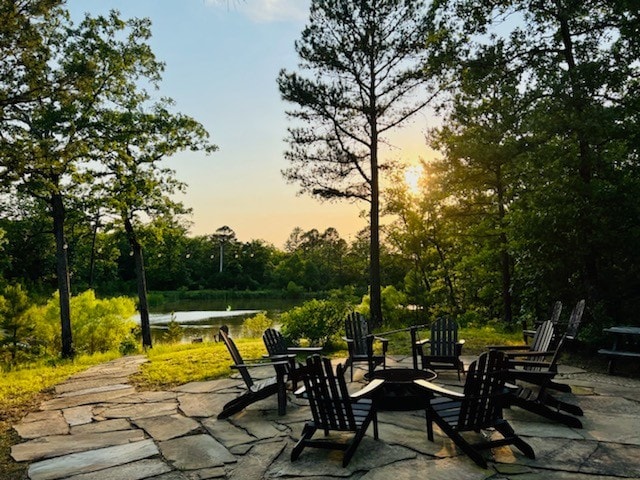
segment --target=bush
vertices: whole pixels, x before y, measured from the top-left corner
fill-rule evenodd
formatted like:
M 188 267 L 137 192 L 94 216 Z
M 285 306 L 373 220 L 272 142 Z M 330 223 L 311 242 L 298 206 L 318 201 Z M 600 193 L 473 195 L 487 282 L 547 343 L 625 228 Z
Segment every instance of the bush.
M 110 350 L 118 350 L 123 341 L 128 337 L 136 326 L 135 322 L 131 319 L 135 313 L 135 305 L 133 299 L 126 297 L 118 297 L 107 299 L 97 299 L 93 291 L 89 290 L 71 298 L 71 322 L 74 347 L 78 353 L 85 353 L 106 352 Z M 61 351 L 60 313 L 58 295 L 56 294 L 43 306 L 33 307 L 25 314 L 35 326 L 34 336 L 38 338 L 38 344 L 43 345 L 44 353 L 55 356 Z
M 405 293 L 399 292 L 394 286 L 386 286 L 381 291 L 381 306 L 383 317 L 383 324 L 385 328 L 392 329 L 404 327 L 408 316 L 409 316 L 405 307 L 407 300 Z M 358 312 L 370 318 L 370 295 L 368 294 L 363 297 L 361 302 L 357 309 Z M 412 316 L 409 320 L 413 320 Z
M 326 300 L 311 300 L 282 314 L 280 318 L 283 324 L 282 333 L 292 343 L 299 344 L 301 339 L 307 339 L 312 346 L 323 345 L 329 343 L 332 337 L 338 336 L 341 330 L 344 319 L 349 310 L 349 304 L 343 300 L 334 298 Z
M 269 319 L 264 312 L 261 312 L 245 320 L 242 327 L 243 332 L 243 336 L 247 338 L 261 338 L 265 330 L 273 326 L 273 320 Z
M 175 314 L 172 313 L 171 318 L 167 325 L 167 330 L 162 334 L 163 340 L 167 343 L 178 343 L 182 341 L 183 335 L 183 329 L 180 325 L 175 319 Z

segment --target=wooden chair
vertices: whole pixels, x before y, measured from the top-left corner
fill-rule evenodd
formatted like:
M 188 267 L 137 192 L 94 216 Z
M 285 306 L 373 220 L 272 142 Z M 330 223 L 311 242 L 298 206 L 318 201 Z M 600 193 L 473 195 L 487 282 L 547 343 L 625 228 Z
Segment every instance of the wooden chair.
M 228 335 L 228 327 L 224 324 L 219 331 L 219 337 L 225 344 L 229 352 L 234 363 L 230 368 L 238 370 L 247 387 L 247 391 L 225 405 L 222 412 L 218 415 L 217 419 L 224 419 L 242 410 L 247 406 L 255 402 L 266 398 L 274 394 L 278 396 L 278 414 L 283 416 L 286 412 L 286 404 L 287 400 L 286 391 L 286 378 L 289 361 L 285 359 L 278 361 L 274 361 L 261 359 L 255 362 L 249 363 L 245 363 L 236 346 L 232 339 Z M 273 365 L 277 376 L 255 382 L 249 372 L 249 368 L 261 366 Z
M 429 402 L 427 414 L 427 434 L 430 441 L 434 441 L 432 424 L 434 421 L 448 437 L 479 466 L 487 469 L 487 463 L 479 450 L 512 444 L 530 458 L 536 458 L 533 449 L 515 433 L 507 421 L 502 418 L 502 408 L 507 405 L 508 391 L 505 387 L 505 381 L 508 363 L 503 352 L 493 350 L 482 354 L 469 367 L 465 381 L 463 393 L 454 392 L 423 380 L 415 380 L 415 384 L 439 396 Z M 474 444 L 468 442 L 460 433 L 472 431 L 479 432 L 488 429 L 495 429 L 504 437 L 494 440 L 486 439 Z
M 486 347 L 490 350 L 498 350 L 502 351 L 509 357 L 514 357 L 527 358 L 532 361 L 544 361 L 545 356 L 550 352 L 551 343 L 554 337 L 555 328 L 552 322 L 548 319 L 537 328 L 531 345 L 493 345 Z M 536 368 L 532 366 L 530 367 L 525 367 L 525 369 Z
M 414 355 L 421 359 L 421 364 L 423 369 L 439 370 L 444 369 L 452 369 L 457 370 L 459 381 L 460 379 L 460 373 L 464 371 L 464 366 L 460 358 L 465 340 L 458 339 L 458 324 L 453 320 L 442 316 L 431 325 L 431 335 L 429 339 L 421 340 L 414 343 Z M 430 347 L 428 353 L 424 351 L 424 347 L 428 343 Z
M 584 309 L 585 302 L 581 299 L 572 312 L 567 329 L 552 352 L 548 352 L 551 356 L 551 360 L 547 362 L 542 361 L 520 360 L 517 356 L 510 359 L 510 369 L 511 381 L 521 380 L 527 382 L 527 386 L 519 385 L 510 397 L 510 404 L 524 409 L 574 428 L 582 428 L 582 422 L 574 416 L 582 416 L 583 412 L 581 408 L 575 405 L 556 399 L 548 390 L 552 389 L 570 393 L 571 389 L 568 385 L 553 382 L 554 377 L 557 373 L 557 363 L 566 343 L 575 339 L 578 331 Z
M 555 327 L 559 320 L 563 307 L 562 302 L 557 300 L 554 304 L 553 309 L 551 315 L 549 319 Z M 526 324 L 523 320 L 523 338 L 526 344 L 535 334 L 535 332 L 542 322 L 537 320 L 534 325 L 534 329 L 526 329 Z
M 353 382 L 353 365 L 356 363 L 367 363 L 369 376 L 378 364 L 386 368 L 386 354 L 388 347 L 388 339 L 372 335 L 366 318 L 357 312 L 351 312 L 345 320 L 345 332 L 346 336 L 342 338 L 347 342 L 348 350 L 348 358 L 345 364 L 345 369 L 351 367 L 350 377 Z M 379 341 L 382 345 L 382 354 L 374 354 L 374 341 Z
M 342 466 L 346 467 L 350 461 L 371 422 L 373 421 L 374 431 L 374 438 L 378 439 L 377 415 L 371 399 L 359 398 L 359 394 L 364 395 L 363 391 L 350 395 L 347 389 L 344 377 L 344 367 L 338 364 L 335 376 L 329 359 L 315 355 L 307 358 L 303 379 L 305 394 L 308 400 L 312 415 L 312 420 L 305 423 L 300 439 L 294 447 L 291 454 L 291 460 L 295 461 L 305 447 L 344 450 Z M 326 438 L 330 431 L 352 432 L 353 436 L 346 443 L 324 438 L 312 439 L 313 435 L 318 430 L 322 430 Z M 375 379 L 365 388 L 369 394 L 383 382 Z
M 286 359 L 288 360 L 288 378 L 292 383 L 293 390 L 297 389 L 297 383 L 301 378 L 299 372 L 299 365 L 297 361 L 297 355 L 302 354 L 307 355 L 320 354 L 322 351 L 322 347 L 291 347 L 287 346 L 285 339 L 282 333 L 272 328 L 268 328 L 264 333 L 262 338 L 268 353 L 268 357 L 275 361 Z

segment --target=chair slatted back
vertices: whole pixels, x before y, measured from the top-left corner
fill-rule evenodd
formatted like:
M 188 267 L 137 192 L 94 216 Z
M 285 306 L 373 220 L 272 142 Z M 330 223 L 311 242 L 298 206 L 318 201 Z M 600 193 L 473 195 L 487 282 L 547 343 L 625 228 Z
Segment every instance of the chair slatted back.
M 315 355 L 307 358 L 305 372 L 303 379 L 314 422 L 319 429 L 345 431 L 355 431 L 357 427 L 344 377 L 344 371 L 342 365 L 338 365 L 335 375 L 329 359 Z
M 557 300 L 554 304 L 550 320 L 556 326 L 558 322 L 563 308 L 562 302 Z
M 576 304 L 570 316 L 569 321 L 565 335 L 569 340 L 573 340 L 577 335 L 578 330 L 581 322 L 585 307 L 585 300 L 583 299 Z
M 238 365 L 243 365 L 244 362 L 235 344 L 232 339 L 228 335 L 228 327 L 224 324 L 219 331 L 219 336 L 223 341 L 229 352 L 233 362 L 243 379 L 250 390 L 254 383 L 252 378 L 246 367 L 238 367 Z
M 373 340 L 367 336 L 370 334 L 369 327 L 367 320 L 363 315 L 357 312 L 350 312 L 345 320 L 345 331 L 346 337 L 353 340 L 353 344 L 354 354 L 359 355 L 368 355 Z
M 567 328 L 565 332 L 556 345 L 556 349 L 549 363 L 550 363 L 548 370 L 551 371 L 556 371 L 560 355 L 567 340 L 574 340 L 580 325 L 585 305 L 585 300 L 583 299 L 578 302 L 572 311 Z
M 508 360 L 502 351 L 491 350 L 480 355 L 478 359 L 471 363 L 466 379 L 464 389 L 464 396 L 459 415 L 457 429 L 461 431 L 477 430 L 495 425 L 496 420 L 502 417 L 502 409 L 505 405 L 506 392 L 505 387 L 505 374 L 508 367 Z
M 456 345 L 458 341 L 458 324 L 453 320 L 446 317 L 440 317 L 431 326 L 431 334 L 430 343 L 431 355 L 438 356 L 457 356 Z
M 555 327 L 551 320 L 547 320 L 538 327 L 533 338 L 532 344 L 530 348 L 530 352 L 546 352 L 550 350 L 552 342 L 554 338 Z M 525 366 L 523 370 L 534 371 L 540 371 L 544 368 L 535 366 Z M 528 359 L 534 361 L 545 361 L 545 356 L 535 356 Z
M 283 355 L 287 354 L 287 346 L 284 338 L 282 334 L 278 331 L 274 329 L 270 328 L 264 331 L 263 337 L 263 341 L 269 355 Z

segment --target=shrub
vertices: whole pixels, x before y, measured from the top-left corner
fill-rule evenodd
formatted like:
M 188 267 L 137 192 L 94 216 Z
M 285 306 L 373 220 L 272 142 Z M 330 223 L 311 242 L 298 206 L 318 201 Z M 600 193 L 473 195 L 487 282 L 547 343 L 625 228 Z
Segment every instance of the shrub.
M 118 297 L 107 299 L 97 299 L 93 291 L 89 290 L 71 299 L 71 322 L 74 347 L 78 353 L 85 353 L 106 352 L 110 350 L 117 350 L 125 339 L 129 336 L 136 325 L 132 318 L 135 312 L 135 305 L 133 299 L 126 297 Z M 57 293 L 43 306 L 33 307 L 25 314 L 36 327 L 34 334 L 45 348 L 44 354 L 57 355 L 61 348 L 59 302 Z
M 329 342 L 331 338 L 338 335 L 341 330 L 343 321 L 349 309 L 348 303 L 340 299 L 317 300 L 313 299 L 284 313 L 280 317 L 283 324 L 282 333 L 292 343 L 299 344 L 301 339 L 307 339 L 311 345 L 323 345 Z
M 171 319 L 167 325 L 167 329 L 162 336 L 164 341 L 168 343 L 178 343 L 182 340 L 183 336 L 183 329 L 180 325 L 175 319 L 175 315 L 172 312 Z
M 273 326 L 273 320 L 269 319 L 264 312 L 261 312 L 245 320 L 242 327 L 243 332 L 243 336 L 249 338 L 260 338 L 265 330 Z

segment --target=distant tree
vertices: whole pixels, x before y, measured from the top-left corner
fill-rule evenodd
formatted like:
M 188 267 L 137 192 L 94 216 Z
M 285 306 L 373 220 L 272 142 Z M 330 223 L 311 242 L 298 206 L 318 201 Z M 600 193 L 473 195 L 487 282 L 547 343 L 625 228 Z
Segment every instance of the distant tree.
M 25 292 L 20 284 L 8 285 L 2 290 L 0 297 L 0 346 L 9 353 L 9 363 L 13 365 L 17 359 L 19 350 L 33 347 L 30 343 L 35 329 L 35 325 L 31 323 L 25 315 L 31 304 L 26 291 Z
M 312 0 L 309 21 L 296 45 L 296 50 L 301 60 L 299 68 L 303 73 L 280 71 L 278 85 L 283 98 L 298 108 L 286 113 L 296 124 L 289 129 L 289 149 L 285 155 L 291 166 L 282 173 L 288 181 L 298 183 L 302 191 L 322 199 L 364 200 L 369 203 L 371 316 L 377 326 L 382 323 L 380 270 L 379 191 L 379 173 L 384 166 L 378 148 L 389 132 L 403 123 L 427 105 L 431 98 L 425 87 L 429 79 L 424 70 L 424 47 L 428 33 L 425 18 L 425 1 L 419 0 Z

